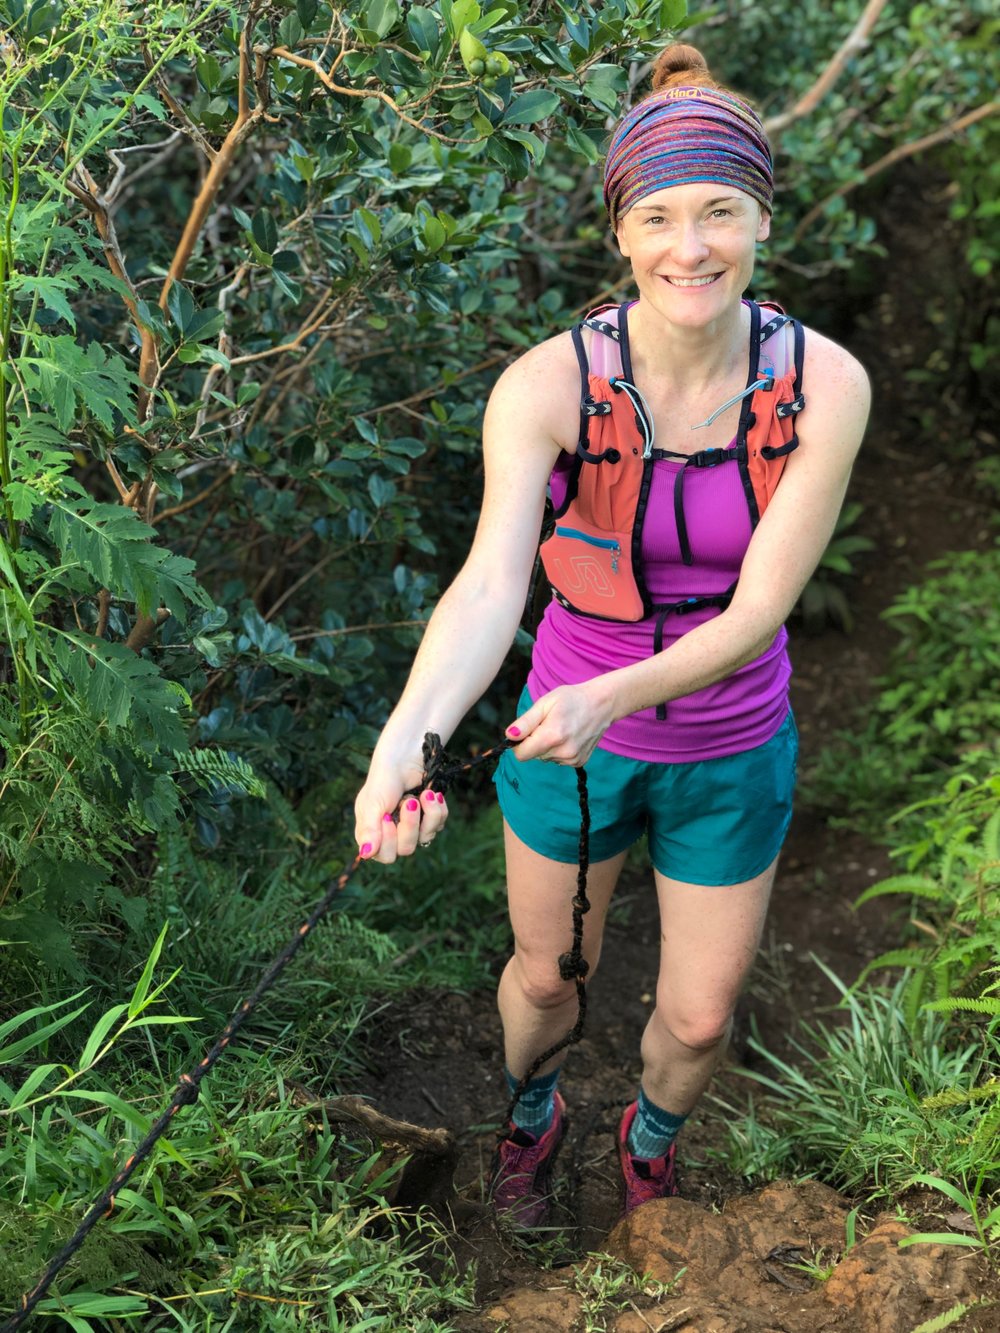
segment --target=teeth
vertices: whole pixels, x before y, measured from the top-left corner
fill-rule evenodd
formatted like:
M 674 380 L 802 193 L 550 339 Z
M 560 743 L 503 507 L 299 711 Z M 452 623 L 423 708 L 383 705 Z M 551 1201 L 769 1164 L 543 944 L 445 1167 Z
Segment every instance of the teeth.
M 718 275 L 709 275 L 705 277 L 693 279 L 682 279 L 668 278 L 667 280 L 673 285 L 681 287 L 690 287 L 707 285 L 715 280 Z

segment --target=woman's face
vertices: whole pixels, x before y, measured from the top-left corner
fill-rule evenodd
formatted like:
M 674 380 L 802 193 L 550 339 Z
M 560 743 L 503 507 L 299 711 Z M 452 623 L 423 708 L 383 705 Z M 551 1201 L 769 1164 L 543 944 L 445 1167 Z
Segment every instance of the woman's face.
M 756 244 L 769 236 L 770 215 L 749 195 L 731 186 L 715 182 L 699 182 L 657 189 L 639 200 L 618 223 L 616 234 L 622 254 L 629 258 L 641 297 L 670 322 L 698 328 L 715 320 L 739 302 L 752 277 Z

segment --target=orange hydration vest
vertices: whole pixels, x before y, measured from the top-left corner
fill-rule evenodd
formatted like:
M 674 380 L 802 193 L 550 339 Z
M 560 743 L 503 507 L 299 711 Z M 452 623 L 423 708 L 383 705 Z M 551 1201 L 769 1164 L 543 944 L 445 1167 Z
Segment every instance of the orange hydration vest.
M 674 487 L 674 509 L 683 564 L 692 564 L 683 504 L 684 480 L 688 469 L 735 463 L 739 469 L 751 524 L 755 528 L 777 486 L 788 454 L 798 446 L 793 420 L 806 403 L 801 389 L 804 340 L 802 326 L 772 303 L 751 303 L 750 366 L 735 443 L 731 448 L 706 449 L 689 456 L 654 447 L 654 426 L 641 394 L 634 384 L 628 351 L 626 303 L 618 308 L 618 327 L 599 317 L 614 306 L 601 307 L 571 330 L 582 378 L 580 437 L 564 503 L 552 516 L 551 530 L 540 545 L 542 563 L 556 599 L 568 609 L 582 615 L 629 623 L 656 614 L 656 652 L 665 616 L 712 606 L 724 608 L 731 600 L 735 584 L 723 594 L 689 597 L 662 607 L 651 602 L 645 586 L 640 557 L 642 530 L 655 460 L 664 458 L 683 459 Z M 605 378 L 591 372 L 581 333 L 584 327 L 617 343 L 622 372 Z M 760 369 L 760 347 L 788 324 L 795 338 L 792 365 L 779 375 L 771 365 Z M 717 410 L 709 421 L 736 401 L 732 399 Z M 772 316 L 763 324 L 762 309 Z

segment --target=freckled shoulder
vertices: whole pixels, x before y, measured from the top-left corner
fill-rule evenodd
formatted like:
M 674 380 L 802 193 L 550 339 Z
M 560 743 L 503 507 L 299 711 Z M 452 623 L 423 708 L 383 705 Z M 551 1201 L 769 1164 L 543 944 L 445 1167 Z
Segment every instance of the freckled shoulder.
M 831 448 L 848 466 L 860 446 L 871 405 L 871 391 L 869 378 L 862 364 L 844 348 L 821 333 L 806 327 L 802 386 L 807 406 L 800 419 L 799 435 L 802 442 L 821 441 L 824 452 Z
M 844 348 L 823 334 L 806 327 L 803 373 L 803 388 L 807 395 L 813 390 L 823 393 L 823 386 L 828 384 L 836 395 L 846 394 L 853 400 L 863 400 L 867 402 L 870 398 L 870 388 L 868 376 L 861 362 Z
M 544 434 L 569 453 L 575 451 L 578 438 L 581 383 L 579 367 L 570 335 L 568 331 L 549 338 L 522 354 L 501 374 L 491 394 L 488 416 L 517 417 L 524 427 Z

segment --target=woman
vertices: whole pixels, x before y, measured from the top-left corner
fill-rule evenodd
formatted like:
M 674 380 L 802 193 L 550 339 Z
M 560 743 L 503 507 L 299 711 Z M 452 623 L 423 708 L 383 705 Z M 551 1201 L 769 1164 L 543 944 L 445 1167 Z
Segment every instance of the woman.
M 794 786 L 796 735 L 789 707 L 786 620 L 832 534 L 867 418 L 870 393 L 863 368 L 835 343 L 742 299 L 753 272 L 755 245 L 770 234 L 771 150 L 754 109 L 714 81 L 696 49 L 669 47 L 656 63 L 653 92 L 625 116 L 612 139 L 605 170 L 605 201 L 621 253 L 630 259 L 639 300 L 532 348 L 503 373 L 490 397 L 484 424 L 485 496 L 471 554 L 430 621 L 404 693 L 381 735 L 356 808 L 360 854 L 387 863 L 433 840 L 447 818 L 446 803 L 431 793 L 400 799 L 422 783 L 421 742 L 428 730 L 446 739 L 497 673 L 517 629 L 549 487 L 560 523 L 542 551 L 555 594 L 539 628 L 529 678 L 496 780 L 504 816 L 509 904 L 516 948 L 498 987 L 509 1085 L 572 1027 L 576 1006 L 574 986 L 558 975 L 576 874 L 578 815 L 574 766 L 587 765 L 592 818 L 589 912 L 583 948 L 593 976 L 609 902 L 631 842 L 648 833 L 661 919 L 661 959 L 655 1006 L 642 1040 L 639 1096 L 625 1112 L 617 1136 L 627 1212 L 649 1198 L 675 1194 L 674 1139 L 703 1092 L 727 1041 L 733 1011 L 759 943 Z M 536 1226 L 545 1217 L 547 1173 L 565 1126 L 556 1057 L 533 1078 L 515 1110 L 493 1183 L 494 1207 L 518 1226 Z

